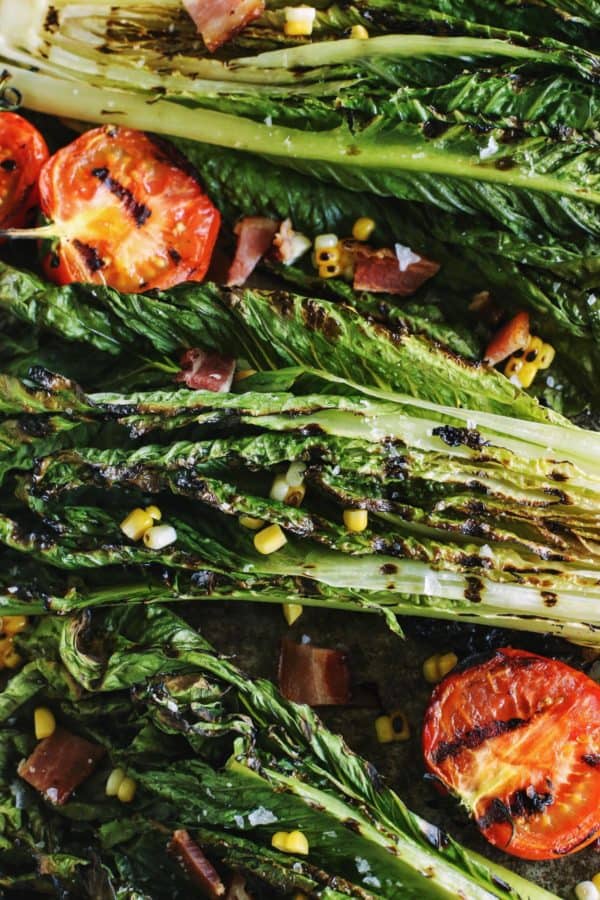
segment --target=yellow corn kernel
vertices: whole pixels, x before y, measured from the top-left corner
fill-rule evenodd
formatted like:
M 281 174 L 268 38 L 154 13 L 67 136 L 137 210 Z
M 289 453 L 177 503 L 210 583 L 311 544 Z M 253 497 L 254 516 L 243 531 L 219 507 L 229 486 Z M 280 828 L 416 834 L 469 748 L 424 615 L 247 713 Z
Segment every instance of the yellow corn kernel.
M 284 32 L 286 36 L 309 36 L 312 34 L 316 12 L 315 7 L 305 6 L 300 6 L 296 7 L 285 7 L 285 15 Z
M 375 721 L 375 727 L 377 738 L 380 743 L 388 743 L 396 741 L 407 741 L 410 737 L 410 728 L 405 714 L 401 711 L 396 711 L 392 713 L 378 717 Z
M 284 852 L 299 855 L 308 855 L 309 851 L 309 845 L 306 837 L 301 831 L 293 831 L 288 833 L 284 832 L 278 832 L 273 835 L 271 843 L 274 848 Z
M 355 239 L 362 242 L 368 241 L 376 227 L 376 223 L 373 219 L 366 217 L 360 217 L 355 222 L 352 229 L 352 234 Z
M 553 346 L 543 342 L 538 358 L 539 369 L 546 369 L 550 367 L 555 357 L 555 350 Z
M 347 531 L 357 533 L 364 531 L 367 527 L 368 523 L 368 511 L 363 509 L 348 509 L 343 511 L 343 521 Z
M 529 340 L 524 352 L 525 361 L 530 362 L 536 362 L 543 346 L 542 340 L 536 336 L 530 336 Z
M 162 512 L 158 507 L 154 505 L 149 505 L 151 506 L 146 507 L 145 512 L 151 516 L 152 520 L 156 522 L 160 522 L 162 518 Z
M 233 379 L 235 383 L 239 382 L 253 375 L 257 374 L 257 370 L 249 368 L 250 369 L 242 369 L 237 371 L 234 375 Z
M 361 24 L 352 26 L 350 36 L 352 39 L 356 39 L 365 40 L 369 38 L 369 34 L 367 29 Z M 362 238 L 356 238 L 360 240 Z
M 423 665 L 423 674 L 426 681 L 433 684 L 440 682 L 458 663 L 458 658 L 455 653 L 450 652 L 445 654 L 436 654 L 428 658 Z
M 265 525 L 264 521 L 258 518 L 252 516 L 246 515 L 241 515 L 239 518 L 239 522 L 243 527 L 254 531 L 260 529 Z
M 147 511 L 140 508 L 136 508 L 122 521 L 120 527 L 124 534 L 133 541 L 138 541 L 144 536 L 145 532 L 153 526 L 154 522 L 153 518 Z
M 600 891 L 600 872 L 593 876 L 591 880 L 595 887 Z
M 11 650 L 0 662 L 0 668 L 4 667 L 10 669 L 15 669 L 19 667 L 23 661 L 21 656 L 15 650 Z
M 524 388 L 530 387 L 534 380 L 539 370 L 539 365 L 534 362 L 524 362 L 517 372 L 517 377 Z
M 136 792 L 137 786 L 136 782 L 130 776 L 125 776 L 120 783 L 117 790 L 117 797 L 120 802 L 125 803 L 131 803 L 133 800 Z
M 299 604 L 288 603 L 283 605 L 283 614 L 286 621 L 289 626 L 293 625 L 303 613 L 303 607 Z
M 12 616 L 5 616 L 0 619 L 0 631 L 7 635 L 13 635 L 21 632 L 27 627 L 28 623 L 27 617 L 23 615 L 14 615 Z
M 508 360 L 505 365 L 504 369 L 504 373 L 509 379 L 513 376 L 517 376 L 524 363 L 522 356 L 519 357 L 513 354 Z
M 327 279 L 338 277 L 343 274 L 344 270 L 340 262 L 323 263 L 319 264 L 318 271 L 320 278 Z
M 287 539 L 283 531 L 279 525 L 275 524 L 267 527 L 258 532 L 254 538 L 254 545 L 257 551 L 264 555 L 269 555 L 279 550 L 287 543 Z
M 45 707 L 37 707 L 34 711 L 34 730 L 36 739 L 41 740 L 52 735 L 56 728 L 56 721 L 52 711 Z
M 0 662 L 2 662 L 7 655 L 13 651 L 14 647 L 13 637 L 6 637 L 1 639 L 0 640 Z
M 126 775 L 125 771 L 121 768 L 117 767 L 111 771 L 107 780 L 105 788 L 105 794 L 109 797 L 114 797 L 118 796 L 118 791 Z

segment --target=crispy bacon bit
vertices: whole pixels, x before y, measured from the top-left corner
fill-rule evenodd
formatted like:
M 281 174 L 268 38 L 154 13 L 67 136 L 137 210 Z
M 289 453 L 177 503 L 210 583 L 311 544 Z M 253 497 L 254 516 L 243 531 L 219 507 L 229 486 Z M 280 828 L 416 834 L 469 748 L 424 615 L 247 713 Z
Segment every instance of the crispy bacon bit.
M 104 748 L 88 741 L 61 728 L 57 728 L 52 735 L 39 742 L 28 759 L 21 762 L 18 768 L 18 775 L 43 794 L 51 802 L 56 805 L 63 805 L 78 786 L 90 776 L 105 753 Z
M 208 353 L 198 348 L 193 348 L 186 351 L 181 357 L 180 362 L 182 369 L 175 377 L 175 381 L 185 383 L 190 389 L 218 392 L 228 392 L 232 384 L 236 363 L 234 358 L 214 353 Z
M 292 224 L 291 219 L 287 218 L 281 224 L 273 240 L 274 253 L 276 258 L 285 265 L 291 265 L 299 259 L 311 246 L 311 242 L 305 235 L 294 230 Z
M 228 274 L 227 286 L 231 287 L 243 285 L 254 270 L 261 259 L 268 251 L 279 228 L 279 222 L 263 217 L 245 217 L 238 223 L 234 229 L 238 239 L 235 256 Z
M 264 0 L 183 0 L 183 5 L 193 20 L 209 51 L 213 52 L 217 49 L 264 12 L 265 6 Z
M 280 690 L 287 699 L 312 706 L 339 705 L 347 705 L 351 700 L 350 683 L 350 675 L 346 655 L 342 652 L 331 649 L 314 647 L 310 644 L 296 644 L 293 640 L 283 639 L 281 647 L 278 676 Z
M 167 848 L 169 854 L 173 856 L 194 883 L 210 900 L 217 900 L 225 895 L 226 889 L 218 873 L 196 842 L 191 837 L 186 830 L 178 829 L 173 833 L 172 838 Z
M 486 350 L 484 361 L 493 366 L 510 356 L 518 350 L 522 350 L 527 346 L 530 336 L 530 322 L 528 313 L 520 312 L 502 327 L 493 337 Z
M 413 253 L 410 249 L 397 244 L 395 252 L 387 248 L 376 250 L 363 245 L 356 252 L 356 262 L 353 285 L 356 290 L 365 290 L 376 293 L 382 292 L 402 296 L 410 296 L 425 282 L 439 272 L 439 264 Z

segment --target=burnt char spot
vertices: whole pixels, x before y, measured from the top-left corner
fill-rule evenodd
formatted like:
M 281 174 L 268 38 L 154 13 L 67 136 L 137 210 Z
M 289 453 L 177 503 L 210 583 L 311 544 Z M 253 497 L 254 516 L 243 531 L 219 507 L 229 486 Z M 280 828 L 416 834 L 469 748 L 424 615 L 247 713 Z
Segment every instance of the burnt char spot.
M 471 449 L 478 450 L 487 445 L 487 443 L 477 430 L 446 425 L 437 427 L 433 429 L 433 435 L 438 436 L 449 446 L 454 447 L 465 445 Z
M 390 563 L 386 563 L 380 567 L 380 573 L 383 575 L 389 575 L 396 574 L 398 570 L 397 564 Z
M 475 749 L 481 746 L 487 741 L 496 737 L 516 730 L 528 724 L 529 720 L 515 717 L 508 720 L 492 720 L 487 724 L 469 730 L 452 741 L 442 741 L 431 756 L 435 764 L 440 764 L 449 758 L 457 756 L 466 749 Z
M 492 882 L 500 889 L 508 893 L 510 893 L 512 890 L 511 886 L 500 878 L 498 875 L 492 873 L 491 876 Z
M 543 814 L 546 808 L 554 803 L 554 795 L 550 792 L 538 792 L 532 784 L 527 787 L 516 791 L 505 802 L 495 797 L 490 803 L 484 815 L 478 818 L 477 823 L 480 828 L 485 831 L 494 824 L 511 821 L 513 817 L 528 818 Z
M 73 239 L 73 245 L 83 258 L 86 266 L 91 273 L 94 273 L 105 267 L 106 263 L 100 256 L 96 248 L 77 239 Z
M 356 819 L 350 818 L 345 819 L 343 823 L 347 828 L 356 833 L 359 834 L 361 833 L 361 829 L 360 824 Z
M 178 251 L 174 248 L 169 248 L 168 251 L 169 256 L 176 265 L 180 263 L 182 258 Z
M 60 259 L 57 253 L 53 251 L 50 255 L 50 259 L 49 264 L 50 264 L 50 268 L 55 269 L 60 266 Z
M 482 583 L 480 579 L 475 577 L 466 577 L 467 587 L 464 592 L 465 599 L 473 603 L 480 603 L 482 599 L 481 595 L 482 593 Z
M 190 580 L 194 589 L 200 591 L 205 594 L 210 595 L 214 590 L 216 578 L 213 572 L 206 570 L 200 570 L 193 573 Z
M 594 768 L 600 767 L 600 753 L 591 753 L 582 755 L 582 760 L 588 765 Z
M 542 591 L 541 593 L 544 603 L 547 607 L 553 607 L 557 604 L 558 600 L 557 594 L 553 592 L 549 591 Z
M 91 174 L 104 184 L 113 195 L 122 203 L 126 210 L 133 218 L 138 228 L 141 228 L 151 216 L 151 210 L 143 203 L 138 202 L 130 190 L 126 188 L 110 175 L 108 168 L 104 167 L 92 169 Z
M 48 421 L 32 415 L 24 415 L 19 420 L 19 427 L 22 433 L 37 438 L 45 437 L 52 432 L 52 427 Z
M 570 501 L 566 493 L 558 488 L 550 487 L 545 486 L 543 490 L 545 494 L 551 495 L 557 497 L 560 503 L 564 505 L 569 505 Z
M 558 471 L 554 471 L 549 474 L 549 478 L 553 480 L 553 481 L 562 482 L 568 481 L 568 475 Z
M 49 31 L 54 30 L 58 27 L 59 23 L 59 17 L 57 9 L 51 5 L 47 14 L 44 24 L 44 29 Z
M 308 328 L 320 331 L 331 341 L 335 340 L 340 334 L 340 327 L 334 318 L 328 314 L 324 308 L 318 303 L 309 299 L 303 306 L 302 311 L 304 320 Z
M 294 302 L 291 295 L 283 291 L 278 291 L 273 293 L 272 298 L 272 303 L 276 312 L 282 316 L 288 316 L 294 311 Z
M 4 159 L 0 164 L 0 168 L 7 172 L 13 172 L 17 167 L 17 162 L 13 159 Z
M 513 168 L 517 165 L 514 159 L 510 157 L 502 157 L 495 162 L 495 168 L 499 170 L 508 170 Z
M 449 127 L 449 124 L 440 120 L 434 119 L 430 119 L 425 122 L 422 129 L 424 137 L 431 139 L 434 139 L 443 135 Z
M 422 830 L 425 838 L 432 847 L 437 850 L 443 850 L 448 846 L 449 842 L 447 833 L 440 828 L 430 823 L 423 823 L 423 828 Z

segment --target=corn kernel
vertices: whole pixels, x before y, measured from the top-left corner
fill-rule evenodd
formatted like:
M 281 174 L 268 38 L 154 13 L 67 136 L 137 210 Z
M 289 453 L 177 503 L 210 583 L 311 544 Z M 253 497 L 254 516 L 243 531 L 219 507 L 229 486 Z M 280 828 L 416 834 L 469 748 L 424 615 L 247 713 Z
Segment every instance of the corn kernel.
M 345 272 L 340 262 L 332 262 L 330 263 L 320 263 L 318 269 L 319 277 L 325 279 L 335 278 L 340 276 Z
M 504 374 L 509 378 L 513 376 L 518 376 L 518 374 L 523 365 L 523 359 L 512 355 L 508 360 L 505 366 L 504 370 Z
M 125 771 L 121 768 L 117 767 L 111 771 L 107 780 L 105 788 L 105 794 L 109 797 L 114 797 L 118 796 L 118 791 L 122 783 L 126 776 Z
M 252 516 L 246 515 L 241 515 L 239 519 L 239 523 L 244 527 L 250 530 L 256 531 L 264 526 L 264 521 L 258 518 Z
M 575 888 L 574 892 L 577 900 L 599 900 L 600 894 L 597 888 L 592 881 L 581 881 Z
M 257 533 L 254 538 L 254 545 L 257 551 L 264 555 L 269 555 L 279 550 L 287 543 L 287 539 L 283 531 L 279 525 L 275 524 L 267 527 Z
M 120 527 L 124 534 L 133 541 L 138 541 L 143 537 L 146 531 L 152 527 L 154 521 L 151 515 L 144 509 L 136 508 L 122 521 Z
M 288 485 L 295 487 L 299 487 L 303 485 L 306 468 L 305 464 L 301 462 L 291 463 L 285 476 Z
M 239 382 L 256 374 L 257 374 L 257 370 L 249 368 L 250 369 L 246 369 L 238 370 L 235 374 L 233 379 L 235 383 Z
M 1 639 L 0 640 L 0 661 L 3 661 L 6 656 L 13 651 L 14 647 L 14 642 L 12 637 L 6 637 Z
M 555 351 L 554 347 L 546 343 L 543 343 L 538 358 L 539 369 L 546 369 L 550 367 L 555 357 Z
M 56 728 L 56 721 L 52 711 L 45 707 L 37 707 L 34 711 L 34 730 L 36 739 L 41 740 L 52 735 Z
M 117 790 L 117 797 L 120 802 L 125 803 L 131 803 L 135 796 L 137 785 L 135 781 L 130 776 L 125 776 L 120 783 Z
M 343 511 L 343 522 L 348 532 L 358 533 L 363 531 L 367 528 L 368 522 L 368 511 L 363 509 L 348 509 Z
M 317 236 L 314 242 L 315 254 L 322 250 L 332 250 L 339 247 L 339 237 L 335 234 L 330 233 L 328 234 L 322 234 Z
M 539 365 L 533 362 L 524 362 L 517 372 L 517 376 L 521 384 L 525 389 L 531 386 L 539 369 Z
M 275 477 L 272 484 L 269 495 L 269 498 L 284 503 L 289 489 L 289 485 L 284 475 L 280 474 Z
M 22 657 L 15 650 L 11 650 L 0 662 L 0 668 L 3 666 L 9 669 L 15 669 L 20 666 L 23 661 Z
M 392 713 L 378 717 L 375 721 L 375 727 L 377 738 L 380 743 L 388 743 L 396 741 L 404 742 L 410 738 L 410 727 L 407 719 L 405 715 L 402 711 L 396 711 Z
M 367 29 L 361 24 L 352 26 L 350 36 L 353 39 L 365 40 L 369 38 L 369 34 Z
M 13 635 L 21 632 L 27 627 L 28 623 L 27 617 L 23 615 L 14 615 L 12 616 L 5 616 L 0 619 L 0 631 L 7 635 Z
M 157 551 L 161 550 L 174 543 L 177 539 L 177 533 L 174 527 L 169 525 L 164 524 L 151 527 L 144 533 L 143 538 L 144 544 L 148 549 Z
M 432 684 L 440 682 L 458 663 L 458 657 L 452 652 L 444 654 L 436 654 L 428 658 L 423 665 L 423 674 L 426 681 Z
M 160 522 L 162 518 L 162 512 L 158 507 L 154 505 L 149 505 L 151 506 L 146 507 L 145 512 L 156 522 Z
M 303 613 L 303 607 L 299 604 L 288 603 L 283 605 L 283 614 L 286 621 L 289 626 L 293 625 Z
M 593 876 L 592 881 L 592 882 L 599 892 L 600 892 L 600 872 Z
M 373 219 L 366 217 L 360 217 L 355 222 L 352 229 L 352 234 L 355 239 L 362 242 L 368 241 L 376 227 L 376 223 Z
M 306 837 L 301 831 L 293 831 L 288 833 L 284 832 L 278 832 L 273 835 L 271 843 L 274 848 L 284 852 L 299 855 L 308 855 L 309 851 L 309 845 Z
M 305 6 L 297 7 L 285 7 L 285 15 L 284 32 L 286 36 L 309 36 L 312 34 L 316 12 L 315 7 Z

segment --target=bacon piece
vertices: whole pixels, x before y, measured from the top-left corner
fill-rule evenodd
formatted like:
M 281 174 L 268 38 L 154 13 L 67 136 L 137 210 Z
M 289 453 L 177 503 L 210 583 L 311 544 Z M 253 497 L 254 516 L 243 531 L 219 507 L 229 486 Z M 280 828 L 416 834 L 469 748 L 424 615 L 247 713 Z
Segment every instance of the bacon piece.
M 173 856 L 194 883 L 210 900 L 217 900 L 225 895 L 226 889 L 218 873 L 199 846 L 184 829 L 178 829 L 173 834 L 167 849 L 169 854 Z
M 484 361 L 493 366 L 510 356 L 518 350 L 524 349 L 528 344 L 530 337 L 530 320 L 527 312 L 520 312 L 495 333 L 485 352 Z
M 175 377 L 175 381 L 184 383 L 191 389 L 219 392 L 226 392 L 230 390 L 234 375 L 236 362 L 234 358 L 214 353 L 208 353 L 198 348 L 193 348 L 186 351 L 181 357 L 180 362 L 182 369 Z
M 350 683 L 350 675 L 346 656 L 343 652 L 325 648 L 318 648 L 308 644 L 298 644 L 291 640 L 282 639 L 278 673 L 280 691 L 287 699 L 312 706 L 347 705 L 351 700 Z
M 21 762 L 18 768 L 18 775 L 43 794 L 51 802 L 56 805 L 63 805 L 78 786 L 90 776 L 105 753 L 105 749 L 101 746 L 90 742 L 61 728 L 57 728 L 52 735 L 39 742 L 28 759 Z
M 356 262 L 353 285 L 355 290 L 365 290 L 376 293 L 382 292 L 402 296 L 410 296 L 425 282 L 439 272 L 439 264 L 414 253 L 409 249 L 397 243 L 395 252 L 388 248 L 376 250 L 363 246 L 356 250 Z
M 213 52 L 217 49 L 264 12 L 265 6 L 264 0 L 183 0 L 183 5 L 193 20 L 209 51 Z
M 239 221 L 234 230 L 238 238 L 235 256 L 228 274 L 227 286 L 231 287 L 243 285 L 254 270 L 261 259 L 270 248 L 274 238 L 279 228 L 279 222 L 265 217 L 246 217 Z

